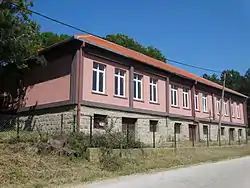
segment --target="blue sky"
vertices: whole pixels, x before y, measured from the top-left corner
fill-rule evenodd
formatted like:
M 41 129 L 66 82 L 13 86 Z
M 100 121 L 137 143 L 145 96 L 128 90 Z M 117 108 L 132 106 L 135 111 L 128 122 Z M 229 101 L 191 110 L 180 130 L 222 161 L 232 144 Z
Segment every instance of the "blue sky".
M 185 62 L 194 65 L 218 70 L 231 69 L 235 69 L 244 74 L 247 69 L 250 68 L 250 0 L 211 0 L 207 1 L 195 0 L 128 0 L 124 1 L 110 0 L 93 0 L 89 1 L 83 0 L 33 0 L 35 5 L 32 9 L 95 34 L 102 36 L 114 33 L 123 33 L 135 39 L 140 43 L 144 45 L 151 45 L 161 50 L 167 58 Z M 33 16 L 33 19 L 37 21 L 41 26 L 41 30 L 72 35 L 79 32 L 37 16 Z M 208 72 L 174 64 L 174 65 L 199 75 Z

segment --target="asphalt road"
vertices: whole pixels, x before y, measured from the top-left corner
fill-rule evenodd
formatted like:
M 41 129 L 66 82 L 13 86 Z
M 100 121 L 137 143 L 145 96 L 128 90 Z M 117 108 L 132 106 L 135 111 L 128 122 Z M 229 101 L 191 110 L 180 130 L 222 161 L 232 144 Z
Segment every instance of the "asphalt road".
M 230 160 L 214 163 L 208 163 L 200 165 L 160 172 L 149 174 L 141 175 L 137 175 L 122 177 L 115 179 L 98 182 L 87 185 L 79 185 L 74 187 L 79 188 L 250 188 L 250 157 L 241 158 Z

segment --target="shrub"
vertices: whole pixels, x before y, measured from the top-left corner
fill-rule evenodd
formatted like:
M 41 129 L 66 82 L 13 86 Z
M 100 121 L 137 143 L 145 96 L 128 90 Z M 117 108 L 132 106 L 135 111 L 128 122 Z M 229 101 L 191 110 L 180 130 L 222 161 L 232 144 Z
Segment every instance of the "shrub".
M 116 132 L 112 133 L 109 132 L 105 133 L 97 133 L 93 135 L 92 140 L 92 147 L 102 147 L 115 149 L 126 148 L 141 148 L 146 146 L 141 142 L 139 141 L 134 141 L 132 138 L 128 139 L 128 143 L 126 137 L 123 133 L 119 132 Z
M 80 133 L 73 133 L 71 134 L 70 134 L 67 140 L 68 147 L 75 152 L 76 156 L 79 157 L 86 157 L 86 153 L 89 141 L 88 140 L 88 136 L 84 135 L 86 134 Z

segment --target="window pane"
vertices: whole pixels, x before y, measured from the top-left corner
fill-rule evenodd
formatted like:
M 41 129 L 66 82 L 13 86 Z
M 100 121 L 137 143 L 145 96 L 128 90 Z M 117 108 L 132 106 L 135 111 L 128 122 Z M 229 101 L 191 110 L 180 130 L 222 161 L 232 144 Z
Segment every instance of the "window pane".
M 188 96 L 189 95 L 185 94 L 185 107 L 188 107 Z
M 119 69 L 115 69 L 115 74 L 118 75 L 119 73 Z
M 183 100 L 182 98 L 183 104 L 184 107 L 185 105 L 185 101 L 184 92 L 182 96 Z
M 136 82 L 135 81 L 133 82 L 134 88 L 134 98 L 136 98 L 136 92 L 137 94 L 136 87 Z
M 141 88 L 142 90 L 141 85 L 141 84 L 142 83 L 138 82 L 138 98 L 141 99 L 142 98 L 141 93 Z
M 123 96 L 124 96 L 124 79 L 122 78 L 120 78 L 120 95 Z
M 173 95 L 173 90 L 171 90 L 171 102 L 172 106 L 174 103 L 173 100 L 174 102 Z
M 99 72 L 99 91 L 102 92 L 104 91 L 104 80 L 103 75 L 104 77 L 103 73 Z
M 93 64 L 93 68 L 97 69 L 98 65 L 99 64 L 94 62 Z
M 99 68 L 100 70 L 104 70 L 105 66 L 106 65 L 100 64 L 99 63 Z
M 156 96 L 156 87 L 153 87 L 153 101 L 157 102 L 155 101 L 157 101 Z
M 97 72 L 95 71 L 93 71 L 92 85 L 92 90 L 95 91 L 97 90 L 96 86 L 97 86 L 96 80 L 97 76 Z
M 177 94 L 175 90 L 174 93 L 174 103 L 172 104 L 177 105 Z
M 150 101 L 154 100 L 153 99 L 152 92 L 152 85 L 150 85 Z
M 118 77 L 115 76 L 115 95 L 118 95 Z

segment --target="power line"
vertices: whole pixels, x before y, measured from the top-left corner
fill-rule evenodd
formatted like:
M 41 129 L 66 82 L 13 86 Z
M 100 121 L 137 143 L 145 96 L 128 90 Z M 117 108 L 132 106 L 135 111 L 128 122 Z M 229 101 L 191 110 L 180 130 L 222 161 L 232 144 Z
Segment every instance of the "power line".
M 194 68 L 203 70 L 217 73 L 222 73 L 222 71 L 215 70 L 201 67 L 193 65 L 192 65 L 178 61 L 166 58 L 166 60 L 174 63 L 182 65 L 187 66 Z
M 27 8 L 23 8 L 28 11 L 29 11 L 29 12 L 37 15 L 44 18 L 57 23 L 62 25 L 76 30 L 84 33 L 92 35 L 99 38 L 103 39 L 102 37 L 87 31 L 82 29 L 78 28 L 77 27 L 70 24 L 68 24 L 59 20 L 53 18 L 40 13 L 36 11 L 31 10 Z M 218 73 L 222 73 L 222 71 L 215 70 L 201 67 L 197 66 L 196 66 L 189 64 L 174 60 L 166 58 L 167 61 L 182 65 L 198 69 L 206 71 Z M 15 3 L 9 3 L 15 6 L 20 7 L 20 5 L 18 5 Z

